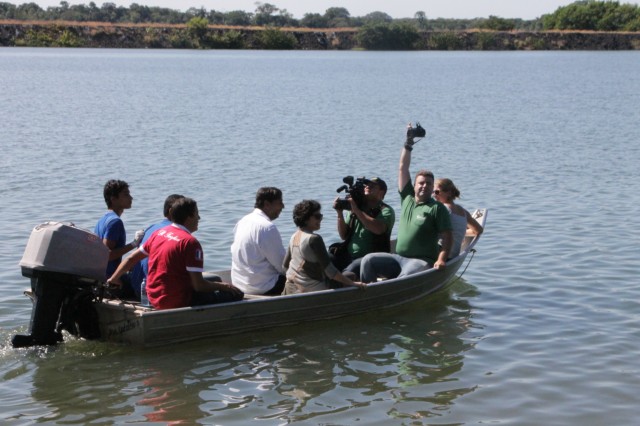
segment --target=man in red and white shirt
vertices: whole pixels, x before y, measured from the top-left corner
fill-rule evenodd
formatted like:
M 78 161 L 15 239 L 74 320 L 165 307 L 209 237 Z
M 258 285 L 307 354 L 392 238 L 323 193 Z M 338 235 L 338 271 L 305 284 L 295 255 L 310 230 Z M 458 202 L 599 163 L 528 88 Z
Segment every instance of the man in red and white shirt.
M 144 257 L 149 257 L 149 269 L 146 287 L 149 301 L 155 309 L 167 309 L 242 300 L 244 293 L 229 283 L 209 281 L 203 278 L 204 264 L 203 251 L 199 241 L 191 234 L 198 229 L 199 215 L 196 201 L 189 198 L 183 198 L 175 201 L 171 208 L 173 223 L 155 232 L 149 239 L 121 264 L 108 281 L 109 283 L 118 284 L 120 276 Z

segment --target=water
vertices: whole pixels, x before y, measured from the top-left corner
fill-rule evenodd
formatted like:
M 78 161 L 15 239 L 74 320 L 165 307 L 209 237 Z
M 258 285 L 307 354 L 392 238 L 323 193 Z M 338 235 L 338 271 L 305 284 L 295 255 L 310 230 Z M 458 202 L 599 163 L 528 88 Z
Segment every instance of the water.
M 0 185 L 2 226 L 0 230 L 0 420 L 7 424 L 99 424 L 148 422 L 158 424 L 354 424 L 633 424 L 637 414 L 640 332 L 636 255 L 640 229 L 632 223 L 639 213 L 640 54 L 636 52 L 309 52 L 78 50 L 4 48 L 0 50 L 0 139 L 2 146 Z M 45 220 L 71 221 L 90 230 L 105 210 L 101 187 L 109 177 L 129 181 L 135 203 L 123 216 L 129 235 L 160 218 L 165 195 L 176 192 L 198 199 L 202 221 L 197 236 L 204 245 L 206 269 L 228 268 L 232 225 L 252 207 L 255 190 L 265 184 L 284 189 L 286 209 L 277 223 L 286 242 L 295 228 L 290 218 L 292 206 L 303 198 L 319 199 L 326 209 L 321 233 L 329 243 L 338 239 L 330 206 L 344 175 L 382 176 L 393 186 L 406 122 L 418 120 L 427 128 L 428 138 L 416 145 L 412 169 L 431 167 L 437 175 L 451 177 L 462 191 L 461 205 L 490 208 L 487 231 L 465 276 L 450 291 L 435 298 L 385 312 L 149 350 L 72 339 L 56 348 L 11 349 L 10 336 L 27 331 L 32 304 L 20 293 L 29 285 L 17 266 L 32 227 Z M 399 197 L 391 190 L 386 201 L 399 211 Z M 621 216 L 632 224 L 624 231 L 618 231 Z

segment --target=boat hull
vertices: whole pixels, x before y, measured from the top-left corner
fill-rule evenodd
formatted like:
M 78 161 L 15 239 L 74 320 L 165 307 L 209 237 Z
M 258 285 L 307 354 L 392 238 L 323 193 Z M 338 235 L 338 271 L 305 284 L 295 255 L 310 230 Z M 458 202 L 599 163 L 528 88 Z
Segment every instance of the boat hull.
M 465 253 L 448 264 L 446 269 L 438 271 L 433 269 L 409 276 L 370 284 L 364 290 L 353 287 L 300 294 L 273 297 L 253 296 L 239 302 L 168 310 L 153 310 L 124 302 L 109 300 L 98 304 L 97 308 L 102 338 L 108 341 L 146 347 L 164 345 L 184 341 L 239 333 L 312 321 L 335 318 L 388 308 L 418 300 L 442 289 L 450 283 L 466 257 Z

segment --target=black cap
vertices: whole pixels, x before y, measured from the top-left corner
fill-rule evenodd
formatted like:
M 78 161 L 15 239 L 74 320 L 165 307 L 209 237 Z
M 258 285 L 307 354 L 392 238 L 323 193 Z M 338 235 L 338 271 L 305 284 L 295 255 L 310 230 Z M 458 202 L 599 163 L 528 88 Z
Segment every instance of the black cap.
M 377 177 L 374 177 L 367 180 L 370 182 L 378 186 L 385 191 L 387 191 L 387 186 L 386 182 L 382 179 Z

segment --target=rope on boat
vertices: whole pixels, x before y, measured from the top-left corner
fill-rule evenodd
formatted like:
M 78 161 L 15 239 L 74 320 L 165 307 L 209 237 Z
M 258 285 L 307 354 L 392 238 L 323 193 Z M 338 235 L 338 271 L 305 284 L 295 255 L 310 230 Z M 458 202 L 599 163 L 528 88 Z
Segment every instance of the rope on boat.
M 476 252 L 475 248 L 472 248 L 470 251 L 471 255 L 464 269 L 454 280 L 449 283 L 449 285 L 452 285 L 459 280 L 463 276 L 471 262 Z

